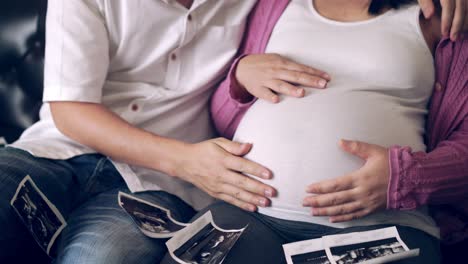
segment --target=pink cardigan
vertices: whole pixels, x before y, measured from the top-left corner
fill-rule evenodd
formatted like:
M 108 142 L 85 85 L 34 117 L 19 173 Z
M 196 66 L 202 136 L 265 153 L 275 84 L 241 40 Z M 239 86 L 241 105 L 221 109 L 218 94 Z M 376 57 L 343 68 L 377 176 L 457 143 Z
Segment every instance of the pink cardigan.
M 389 152 L 391 168 L 387 209 L 410 210 L 422 205 L 432 205 L 434 216 L 441 228 L 441 234 L 445 243 L 454 243 L 468 238 L 468 66 L 468 38 L 454 43 L 447 39 L 442 40 L 437 47 L 436 56 L 436 81 L 442 85 L 443 89 L 439 90 L 434 89 L 430 105 L 430 110 L 427 120 L 426 142 L 429 152 L 412 152 L 410 148 L 397 146 L 391 147 Z M 255 8 L 250 15 L 243 43 L 239 51 L 238 56 L 230 70 L 228 77 L 222 82 L 212 98 L 211 111 L 218 132 L 223 136 L 231 139 L 244 114 L 255 101 L 255 99 L 247 103 L 241 103 L 234 95 L 233 91 L 238 90 L 238 84 L 235 79 L 234 72 L 238 62 L 244 55 L 264 53 L 272 31 L 279 18 L 288 4 L 290 0 L 259 0 Z

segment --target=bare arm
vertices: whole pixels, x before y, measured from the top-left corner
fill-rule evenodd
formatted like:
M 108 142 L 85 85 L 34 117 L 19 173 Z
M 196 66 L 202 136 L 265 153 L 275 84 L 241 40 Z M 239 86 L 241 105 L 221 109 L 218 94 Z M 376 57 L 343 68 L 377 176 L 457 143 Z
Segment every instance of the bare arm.
M 99 152 L 116 160 L 152 169 L 161 171 L 170 175 L 174 175 L 174 163 L 176 152 L 181 150 L 185 146 L 182 142 L 160 137 L 133 126 L 111 111 L 102 105 L 90 103 L 68 102 L 51 102 L 50 105 L 52 114 L 57 127 L 62 133 L 76 141 L 92 148 Z
M 160 171 L 172 176 L 176 176 L 197 186 L 212 196 L 226 201 L 244 209 L 252 211 L 258 206 L 267 206 L 269 202 L 267 198 L 274 195 L 274 189 L 260 182 L 241 174 L 246 173 L 266 179 L 271 177 L 271 172 L 265 168 L 240 157 L 250 151 L 251 145 L 232 142 L 224 139 L 215 139 L 195 144 L 190 144 L 167 138 L 161 137 L 133 126 L 100 104 L 72 102 L 50 102 L 53 118 L 58 128 L 62 133 L 78 142 L 88 146 L 103 154 L 120 161 Z

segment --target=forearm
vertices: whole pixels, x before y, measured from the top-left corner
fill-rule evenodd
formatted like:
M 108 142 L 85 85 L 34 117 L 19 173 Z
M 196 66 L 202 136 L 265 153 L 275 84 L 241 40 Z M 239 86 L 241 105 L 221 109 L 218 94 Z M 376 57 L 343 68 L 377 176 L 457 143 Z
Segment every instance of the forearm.
M 99 104 L 67 102 L 51 102 L 50 105 L 56 125 L 61 132 L 72 139 L 116 160 L 124 162 L 129 164 L 141 166 L 151 169 L 161 171 L 172 176 L 179 151 L 183 148 L 185 144 L 175 140 L 164 138 L 133 126 L 114 113 L 109 110 L 104 106 Z
M 440 143 L 439 146 L 429 153 L 420 152 L 412 153 L 408 148 L 392 148 L 390 151 L 390 159 L 391 171 L 388 198 L 388 208 L 395 209 L 413 209 L 422 205 L 451 204 L 468 199 L 468 194 L 466 190 L 468 186 L 468 133 L 459 131 L 448 140 Z
M 162 172 L 188 182 L 203 190 L 213 197 L 224 200 L 232 204 L 250 211 L 256 210 L 257 206 L 267 206 L 269 202 L 264 196 L 272 197 L 275 191 L 269 186 L 244 175 L 250 175 L 266 179 L 271 178 L 271 172 L 259 164 L 240 158 L 250 151 L 251 145 L 232 142 L 228 140 L 219 138 L 191 144 L 159 136 L 133 126 L 100 104 L 67 102 L 51 102 L 50 106 L 54 120 L 59 130 L 68 137 L 114 159 L 130 164 L 137 165 Z

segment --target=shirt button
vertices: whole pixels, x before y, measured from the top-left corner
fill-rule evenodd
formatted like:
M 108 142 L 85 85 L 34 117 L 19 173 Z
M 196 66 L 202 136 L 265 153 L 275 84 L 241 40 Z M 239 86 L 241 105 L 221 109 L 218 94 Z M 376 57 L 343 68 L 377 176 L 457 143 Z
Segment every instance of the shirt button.
M 131 110 L 135 112 L 139 110 L 139 106 L 136 104 L 132 104 L 131 106 Z
M 187 21 L 192 21 L 193 18 L 191 14 L 189 14 L 187 18 L 189 20 Z
M 177 59 L 177 55 L 174 53 L 172 54 L 171 55 L 171 60 L 175 61 Z
M 440 82 L 436 82 L 435 87 L 436 91 L 440 92 L 440 90 L 441 92 L 443 88 Z

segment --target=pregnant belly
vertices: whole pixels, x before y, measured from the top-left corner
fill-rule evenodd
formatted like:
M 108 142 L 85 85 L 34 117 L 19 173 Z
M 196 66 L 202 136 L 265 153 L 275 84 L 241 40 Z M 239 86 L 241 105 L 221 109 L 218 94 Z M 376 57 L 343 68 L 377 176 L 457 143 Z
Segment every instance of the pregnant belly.
M 302 207 L 302 201 L 306 194 L 305 189 L 309 184 L 323 180 L 335 178 L 354 171 L 362 166 L 364 162 L 358 158 L 346 153 L 339 148 L 338 144 L 340 139 L 358 140 L 388 147 L 394 145 L 410 146 L 416 151 L 425 149 L 422 137 L 423 129 L 424 111 L 402 106 L 398 101 L 391 97 L 375 93 L 356 92 L 340 93 L 319 93 L 307 96 L 301 99 L 285 98 L 278 104 L 272 104 L 259 100 L 250 108 L 239 125 L 235 135 L 235 140 L 254 143 L 251 152 L 245 157 L 272 169 L 275 178 L 265 182 L 278 190 L 278 196 L 272 200 L 272 208 L 284 211 L 309 215 L 309 209 Z

